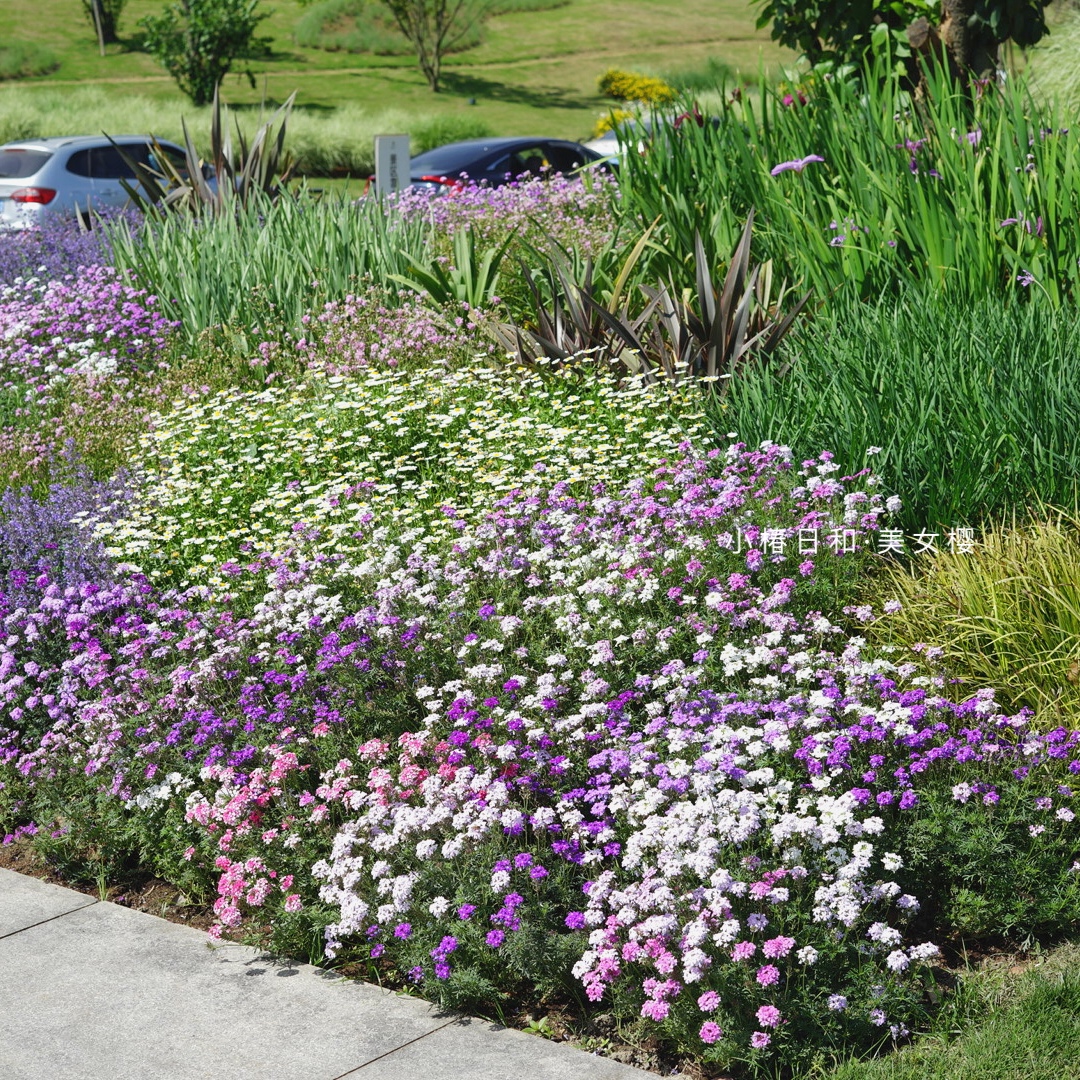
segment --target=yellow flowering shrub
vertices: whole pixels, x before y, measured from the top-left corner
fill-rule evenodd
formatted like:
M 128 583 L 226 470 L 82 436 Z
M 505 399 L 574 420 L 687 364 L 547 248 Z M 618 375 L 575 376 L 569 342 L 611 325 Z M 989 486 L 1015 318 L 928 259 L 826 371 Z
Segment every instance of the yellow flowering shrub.
M 617 108 L 604 114 L 598 118 L 592 132 L 591 138 L 598 139 L 619 124 L 634 118 L 634 112 L 625 109 Z
M 599 79 L 599 91 L 605 95 L 623 101 L 639 102 L 644 104 L 659 105 L 669 104 L 676 99 L 676 91 L 661 79 L 654 77 L 609 68 Z

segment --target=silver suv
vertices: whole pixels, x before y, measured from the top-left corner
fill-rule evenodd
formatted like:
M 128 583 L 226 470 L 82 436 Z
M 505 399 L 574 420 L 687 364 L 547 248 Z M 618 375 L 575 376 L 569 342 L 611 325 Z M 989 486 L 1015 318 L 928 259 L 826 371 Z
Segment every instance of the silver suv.
M 26 140 L 0 145 L 0 230 L 19 230 L 39 226 L 46 217 L 79 215 L 88 218 L 90 210 L 121 209 L 130 199 L 121 182 L 122 178 L 135 185 L 135 172 L 105 136 L 74 136 Z M 160 172 L 154 157 L 153 140 L 150 136 L 117 136 L 114 141 L 132 158 Z M 184 150 L 174 144 L 158 140 L 158 144 L 183 176 L 187 174 Z

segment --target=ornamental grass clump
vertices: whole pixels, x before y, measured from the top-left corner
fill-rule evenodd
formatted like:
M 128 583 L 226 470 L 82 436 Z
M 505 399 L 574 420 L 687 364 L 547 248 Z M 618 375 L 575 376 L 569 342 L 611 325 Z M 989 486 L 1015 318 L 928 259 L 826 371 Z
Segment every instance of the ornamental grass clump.
M 906 568 L 893 567 L 880 583 L 880 589 L 903 600 L 902 609 L 874 627 L 874 639 L 899 644 L 925 642 L 943 648 L 943 661 L 965 685 L 988 684 L 996 687 L 999 699 L 1015 710 L 1024 707 L 1034 710 L 1034 724 L 1045 730 L 1073 722 L 1080 706 L 1080 524 L 1074 516 L 1047 513 L 1041 520 L 1001 522 L 982 531 L 969 552 L 942 552 L 932 558 L 920 558 Z

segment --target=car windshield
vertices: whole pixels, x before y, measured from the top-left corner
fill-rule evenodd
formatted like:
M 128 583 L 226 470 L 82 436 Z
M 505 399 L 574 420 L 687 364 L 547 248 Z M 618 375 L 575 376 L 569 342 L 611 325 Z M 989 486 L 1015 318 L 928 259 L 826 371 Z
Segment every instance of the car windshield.
M 2 148 L 0 152 L 0 178 L 7 179 L 23 179 L 35 175 L 53 154 L 47 151 L 13 148 Z
M 475 165 L 478 160 L 483 158 L 493 149 L 489 144 L 477 143 L 478 144 L 451 145 L 435 148 L 411 159 L 411 170 L 415 173 L 438 175 L 456 173 Z

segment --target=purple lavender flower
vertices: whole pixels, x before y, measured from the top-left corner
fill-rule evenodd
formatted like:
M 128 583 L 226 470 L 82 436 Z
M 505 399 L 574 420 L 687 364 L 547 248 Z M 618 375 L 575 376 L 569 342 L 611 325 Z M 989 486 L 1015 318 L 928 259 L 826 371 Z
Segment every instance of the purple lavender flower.
M 795 160 L 783 162 L 773 167 L 770 171 L 772 176 L 776 176 L 786 171 L 793 171 L 801 173 L 808 164 L 815 163 L 824 162 L 825 159 L 819 155 L 812 154 L 803 158 Z

